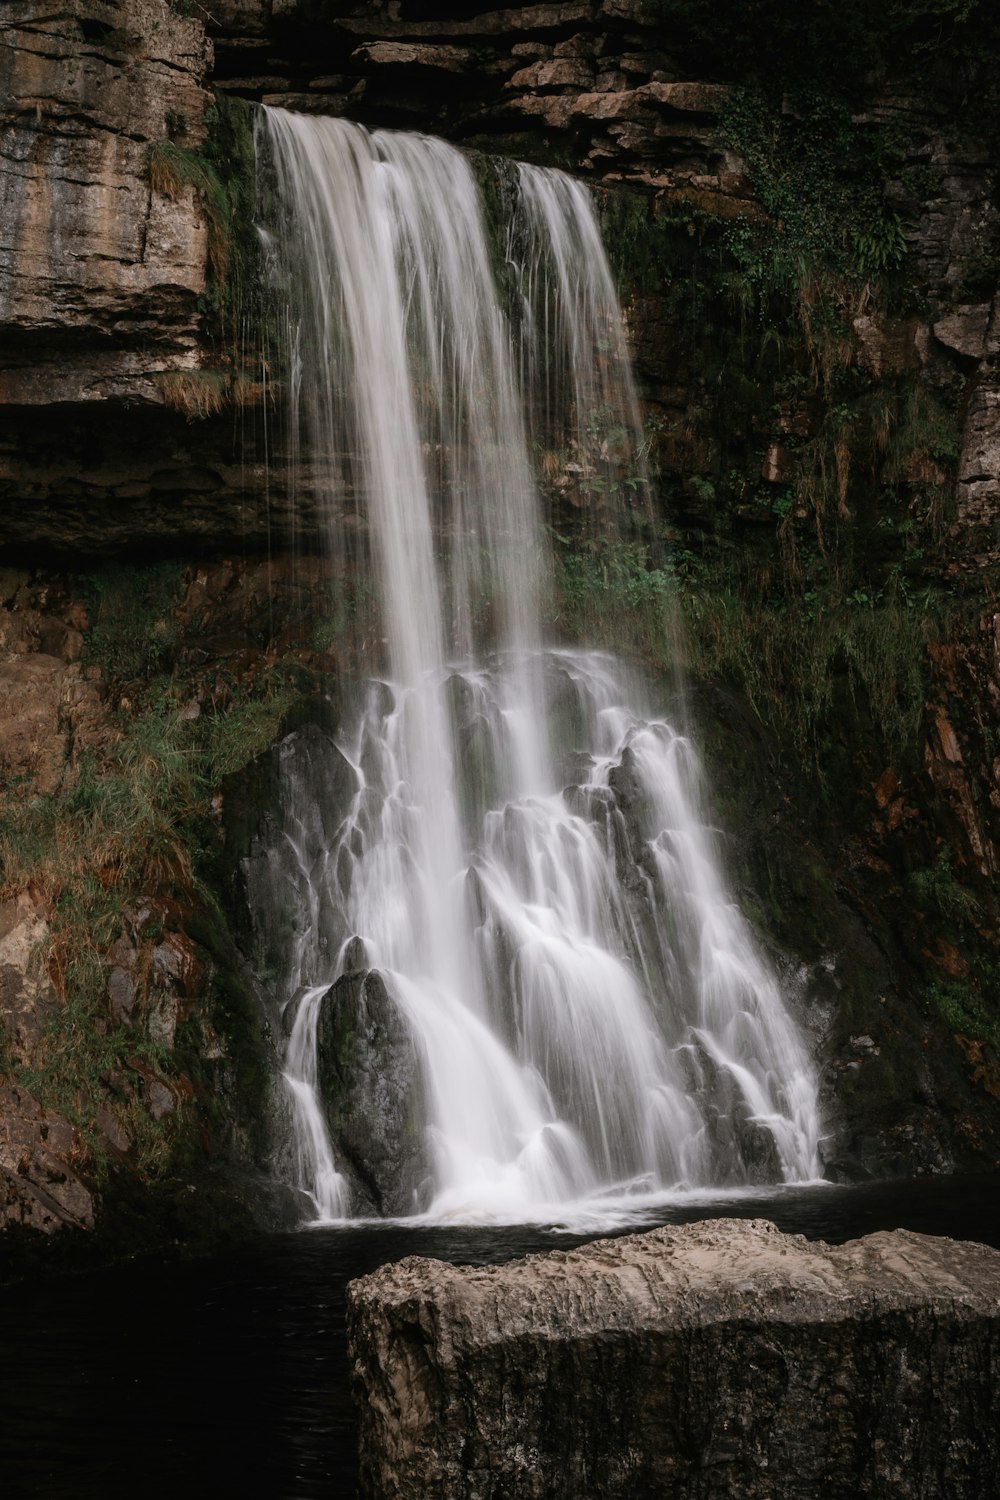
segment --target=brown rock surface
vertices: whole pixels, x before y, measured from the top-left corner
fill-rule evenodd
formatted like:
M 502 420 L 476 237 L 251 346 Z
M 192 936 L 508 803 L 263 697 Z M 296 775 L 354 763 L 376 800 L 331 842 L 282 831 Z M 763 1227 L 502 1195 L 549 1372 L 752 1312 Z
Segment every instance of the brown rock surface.
M 0 660 L 0 768 L 4 776 L 23 779 L 44 795 L 54 791 L 62 775 L 73 726 L 91 725 L 100 714 L 100 700 L 94 683 L 84 678 L 79 664 L 68 664 L 38 651 Z
M 24 1089 L 0 1085 L 0 1228 L 10 1224 L 21 1224 L 49 1234 L 65 1225 L 88 1229 L 93 1227 L 94 1209 L 92 1195 L 76 1175 L 71 1162 L 78 1150 L 77 1132 L 63 1117 L 42 1110 L 35 1099 Z
M 412 1257 L 351 1284 L 349 1294 L 355 1394 L 360 1409 L 362 1474 L 368 1497 L 458 1500 L 659 1496 L 697 1500 L 846 1500 L 860 1495 L 946 1497 L 992 1494 L 1000 1455 L 1000 1399 L 995 1378 L 1000 1351 L 1000 1254 L 988 1248 L 905 1232 L 881 1233 L 838 1247 L 782 1234 L 767 1221 L 718 1221 L 656 1231 L 487 1268 L 458 1267 Z
M 73 0 L 54 11 L 33 0 L 12 0 L 0 18 L 0 264 L 0 403 L 29 403 L 134 396 L 157 400 L 154 372 L 195 365 L 199 316 L 195 303 L 205 284 L 206 227 L 190 186 L 174 201 L 150 191 L 149 147 L 174 135 L 187 147 L 197 146 L 204 136 L 203 115 L 208 96 L 200 84 L 211 54 L 201 24 L 181 18 L 166 0 Z M 53 344 L 61 352 L 50 362 L 45 353 Z
M 957 507 L 959 523 L 966 526 L 988 526 L 995 524 L 1000 512 L 1000 385 L 983 383 L 973 394 L 964 434 L 957 490 Z
M 0 1046 L 15 1062 L 30 1063 L 46 1020 L 57 1006 L 58 1002 L 45 965 L 50 929 L 43 912 L 26 891 L 0 904 Z

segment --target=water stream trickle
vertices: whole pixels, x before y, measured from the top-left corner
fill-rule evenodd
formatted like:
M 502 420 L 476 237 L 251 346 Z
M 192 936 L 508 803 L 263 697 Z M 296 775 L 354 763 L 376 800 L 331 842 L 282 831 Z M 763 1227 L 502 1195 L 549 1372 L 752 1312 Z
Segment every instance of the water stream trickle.
M 274 178 L 277 210 L 265 233 L 274 281 L 286 306 L 291 430 L 302 430 L 319 495 L 331 514 L 364 513 L 360 565 L 376 576 L 385 649 L 373 664 L 373 680 L 332 748 L 287 764 L 285 841 L 271 875 L 294 888 L 298 919 L 282 992 L 294 1009 L 286 1065 L 295 1122 L 297 1175 L 321 1221 L 367 1211 L 475 1219 L 559 1217 L 570 1203 L 698 1186 L 808 1180 L 819 1175 L 816 1074 L 779 990 L 721 876 L 713 835 L 705 822 L 692 742 L 663 719 L 644 714 L 620 664 L 600 652 L 543 649 L 540 615 L 550 568 L 532 451 L 560 452 L 607 527 L 614 490 L 644 485 L 637 411 L 619 312 L 586 190 L 558 172 L 520 168 L 503 268 L 516 292 L 510 316 L 502 309 L 478 192 L 467 158 L 443 142 L 266 109 L 259 141 Z

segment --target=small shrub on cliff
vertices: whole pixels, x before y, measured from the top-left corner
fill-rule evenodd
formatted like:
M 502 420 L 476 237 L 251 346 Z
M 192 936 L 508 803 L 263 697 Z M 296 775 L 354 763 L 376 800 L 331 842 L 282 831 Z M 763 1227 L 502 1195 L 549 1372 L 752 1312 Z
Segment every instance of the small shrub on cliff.
M 939 1015 L 953 1032 L 988 1043 L 1000 1053 L 1000 1015 L 988 1005 L 981 993 L 968 982 L 941 979 L 927 985 L 925 997 L 930 1009 Z
M 960 926 L 965 924 L 973 927 L 985 920 L 985 914 L 981 904 L 974 894 L 958 882 L 952 869 L 950 858 L 943 853 L 933 866 L 911 871 L 907 878 L 907 889 L 918 906 L 938 913 L 947 921 Z
M 655 561 L 647 544 L 627 541 L 607 541 L 588 547 L 577 547 L 566 536 L 555 536 L 562 548 L 557 560 L 556 585 L 551 624 L 574 639 L 594 641 L 668 669 L 673 661 L 672 635 L 669 625 L 677 601 L 677 561 Z
M 182 146 L 170 139 L 155 143 L 150 149 L 149 164 L 150 185 L 155 193 L 175 200 L 180 197 L 185 187 L 192 187 L 202 204 L 208 224 L 210 266 L 219 281 L 224 280 L 229 258 L 229 222 L 231 210 L 229 191 L 212 164 L 198 152 Z
M 757 89 L 735 88 L 719 120 L 722 139 L 745 160 L 756 196 L 767 217 L 761 221 L 737 220 L 727 234 L 727 246 L 748 277 L 765 293 L 797 288 L 820 269 L 853 279 L 899 269 L 905 256 L 906 242 L 901 219 L 884 202 L 892 146 L 884 129 L 855 123 L 848 108 L 821 89 L 801 90 L 780 108 Z

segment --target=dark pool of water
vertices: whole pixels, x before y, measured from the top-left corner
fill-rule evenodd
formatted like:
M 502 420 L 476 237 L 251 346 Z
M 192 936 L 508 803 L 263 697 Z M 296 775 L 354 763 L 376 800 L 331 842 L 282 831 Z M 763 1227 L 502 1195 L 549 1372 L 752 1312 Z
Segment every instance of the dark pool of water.
M 274 1500 L 327 1500 L 354 1495 L 354 1425 L 348 1395 L 344 1321 L 346 1281 L 412 1252 L 465 1263 L 498 1263 L 536 1250 L 573 1246 L 595 1236 L 524 1228 L 454 1229 L 387 1226 L 322 1230 L 268 1237 L 216 1258 L 196 1262 L 150 1261 L 0 1292 L 0 1494 L 7 1500 L 43 1495 L 49 1500 L 99 1500 L 259 1496 Z M 691 1205 L 659 1211 L 656 1222 L 679 1222 L 723 1216 L 772 1218 L 783 1230 L 838 1242 L 883 1228 L 902 1227 L 1000 1246 L 1000 1176 L 936 1179 L 850 1188 L 788 1190 L 772 1197 Z

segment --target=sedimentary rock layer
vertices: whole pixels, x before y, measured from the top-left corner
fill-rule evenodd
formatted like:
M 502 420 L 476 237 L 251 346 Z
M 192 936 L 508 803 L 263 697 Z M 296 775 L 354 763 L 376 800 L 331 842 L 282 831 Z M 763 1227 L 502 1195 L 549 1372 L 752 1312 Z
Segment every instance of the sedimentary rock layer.
M 769 1222 L 723 1220 L 655 1231 L 488 1268 L 457 1267 L 412 1256 L 349 1287 L 355 1397 L 360 1410 L 362 1471 L 367 1496 L 451 1500 L 666 1496 L 676 1500 L 801 1500 L 868 1495 L 932 1498 L 994 1494 L 1000 1456 L 1000 1252 L 897 1230 L 836 1247 L 782 1234 Z
M 12 0 L 0 18 L 0 321 L 4 346 L 0 362 L 0 405 L 82 403 L 112 399 L 157 399 L 156 374 L 195 365 L 199 318 L 196 300 L 205 287 L 206 224 L 192 185 L 179 181 L 174 195 L 155 190 L 150 178 L 150 150 L 173 136 L 194 148 L 204 139 L 203 115 L 209 97 L 202 84 L 212 55 L 202 27 L 162 0 L 91 0 L 48 9 L 32 0 Z

